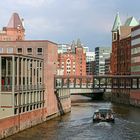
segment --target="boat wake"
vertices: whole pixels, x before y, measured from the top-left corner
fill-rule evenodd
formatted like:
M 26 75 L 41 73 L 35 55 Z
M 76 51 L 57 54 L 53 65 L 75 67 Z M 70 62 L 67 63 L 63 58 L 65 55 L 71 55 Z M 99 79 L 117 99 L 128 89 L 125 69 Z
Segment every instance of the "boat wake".
M 96 123 L 95 126 L 107 127 L 111 127 L 111 124 L 107 122 L 98 122 L 100 123 Z

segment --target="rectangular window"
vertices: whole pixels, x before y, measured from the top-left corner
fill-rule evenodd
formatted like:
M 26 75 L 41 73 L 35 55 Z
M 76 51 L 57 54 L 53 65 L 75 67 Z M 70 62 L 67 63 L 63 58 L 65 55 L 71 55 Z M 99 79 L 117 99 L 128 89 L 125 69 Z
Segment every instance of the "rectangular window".
M 22 48 L 17 48 L 17 53 L 21 53 L 20 54 L 22 53 Z
M 42 55 L 43 53 L 43 49 L 41 48 L 37 48 L 37 55 Z
M 40 69 L 42 66 L 42 62 L 40 62 Z
M 131 72 L 140 72 L 140 66 L 139 65 L 137 66 L 131 66 Z
M 117 40 L 117 33 L 114 33 L 113 35 L 113 39 L 114 41 Z
M 16 107 L 14 110 L 14 114 L 17 114 L 18 113 L 18 109 Z
M 13 48 L 7 48 L 7 53 L 13 53 Z
M 32 48 L 27 48 L 27 54 L 30 54 L 28 55 L 32 54 Z
M 3 53 L 3 48 L 0 48 L 0 53 Z
M 131 59 L 131 63 L 136 63 L 140 62 L 140 56 L 136 56 L 138 57 L 132 57 Z
M 18 107 L 18 97 L 16 93 L 15 95 L 15 103 L 14 101 L 16 107 L 17 105 Z

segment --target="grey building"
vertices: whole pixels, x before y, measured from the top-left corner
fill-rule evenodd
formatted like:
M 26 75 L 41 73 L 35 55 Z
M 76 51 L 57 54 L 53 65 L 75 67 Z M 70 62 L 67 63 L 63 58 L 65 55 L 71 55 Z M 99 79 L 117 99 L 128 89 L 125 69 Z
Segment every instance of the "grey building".
M 105 59 L 110 58 L 111 48 L 112 47 L 96 47 L 95 50 L 95 75 L 104 75 L 105 73 Z
M 86 52 L 86 74 L 89 75 L 93 75 L 94 73 L 94 66 L 95 56 L 95 52 L 94 52 L 88 51 L 90 52 Z
M 106 58 L 105 61 L 105 74 L 110 74 L 111 70 L 110 72 L 110 58 Z

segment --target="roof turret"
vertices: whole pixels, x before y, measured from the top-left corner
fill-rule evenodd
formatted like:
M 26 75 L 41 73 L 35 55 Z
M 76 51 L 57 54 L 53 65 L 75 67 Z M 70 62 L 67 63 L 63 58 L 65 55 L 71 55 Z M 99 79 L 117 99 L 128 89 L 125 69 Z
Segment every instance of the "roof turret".
M 18 14 L 17 13 L 13 13 L 12 17 L 11 17 L 7 26 L 7 28 L 16 28 L 16 29 L 20 27 L 21 29 L 25 29 L 24 28 L 22 24 L 22 22 Z

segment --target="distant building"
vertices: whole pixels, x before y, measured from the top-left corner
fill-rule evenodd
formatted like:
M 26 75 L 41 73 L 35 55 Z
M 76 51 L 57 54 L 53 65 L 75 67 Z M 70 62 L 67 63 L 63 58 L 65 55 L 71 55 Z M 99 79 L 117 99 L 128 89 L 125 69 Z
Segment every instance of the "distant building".
M 69 51 L 70 49 L 71 51 L 71 46 L 68 44 L 58 44 L 58 54 L 61 53 L 65 53 Z
M 104 75 L 105 73 L 105 59 L 110 58 L 111 48 L 109 47 L 96 47 L 95 50 L 95 75 Z
M 110 58 L 106 58 L 105 61 L 105 74 L 108 75 L 111 73 L 110 68 Z
M 71 47 L 71 50 L 69 50 L 66 52 L 58 54 L 58 68 L 61 69 L 62 69 L 64 75 L 69 75 L 84 76 L 86 75 L 86 54 L 82 46 L 80 41 L 77 41 L 77 43 L 74 42 Z
M 95 69 L 94 65 L 95 57 L 95 52 L 91 52 L 90 51 L 86 52 L 86 74 L 89 75 L 93 75 L 94 73 L 94 67 Z
M 90 52 L 89 49 L 89 47 L 83 46 L 83 48 L 86 53 L 89 52 Z
M 4 26 L 2 31 L 0 31 L 0 41 L 19 41 L 24 40 L 25 36 L 25 32 L 24 25 L 23 21 L 24 23 L 23 19 L 20 19 L 19 15 L 17 13 L 13 13 L 13 14 L 10 20 L 9 21 L 8 25 L 5 27 Z

